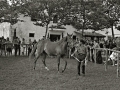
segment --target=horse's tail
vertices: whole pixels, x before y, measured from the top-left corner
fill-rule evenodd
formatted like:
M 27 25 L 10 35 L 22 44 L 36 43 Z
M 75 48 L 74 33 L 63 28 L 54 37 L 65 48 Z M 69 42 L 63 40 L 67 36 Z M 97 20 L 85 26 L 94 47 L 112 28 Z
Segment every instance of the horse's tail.
M 29 60 L 31 60 L 32 56 L 34 56 L 37 48 L 37 44 L 35 44 L 29 56 Z

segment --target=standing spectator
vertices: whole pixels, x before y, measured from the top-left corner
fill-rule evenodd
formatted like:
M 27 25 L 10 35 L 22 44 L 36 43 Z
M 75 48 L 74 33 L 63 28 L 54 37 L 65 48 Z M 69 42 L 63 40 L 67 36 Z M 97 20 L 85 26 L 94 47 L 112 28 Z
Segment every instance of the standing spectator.
M 18 55 L 20 56 L 21 51 L 21 47 L 19 46 L 21 46 L 21 42 L 19 38 L 17 38 L 18 44 L 17 48 L 18 46 Z
M 1 44 L 1 55 L 3 55 L 3 52 L 6 57 L 6 50 L 5 46 L 6 38 L 5 40 L 3 36 L 2 35 Z
M 15 56 L 17 56 L 18 48 L 18 37 L 16 37 L 13 41 L 14 44 Z
M 26 46 L 25 43 L 26 45 L 25 40 L 23 37 L 21 45 L 22 51 L 22 55 L 24 55 Z
M 110 45 L 108 44 L 110 43 L 109 40 L 106 40 L 105 45 L 106 48 L 109 48 Z
M 32 50 L 32 42 L 30 38 L 29 40 L 28 51 L 28 57 L 31 52 Z
M 94 55 L 95 53 L 96 55 L 96 63 L 101 64 L 102 64 L 102 60 L 101 51 L 100 50 L 96 50 L 96 53 L 94 51 Z M 99 44 L 97 40 L 94 40 L 94 43 L 93 48 L 100 48 Z M 95 58 L 94 59 L 95 61 Z
M 100 48 L 104 48 L 104 40 L 102 38 L 99 42 Z
M 91 60 L 94 64 L 94 59 L 93 55 L 94 57 L 93 52 L 93 48 L 94 42 L 92 41 L 94 40 L 90 41 L 89 46 L 90 44 L 90 62 Z
M 32 44 L 33 44 L 33 48 L 34 46 L 37 42 L 36 39 L 35 39 Z
M 116 47 L 116 45 L 113 39 L 111 42 L 110 40 L 109 47 L 111 49 L 112 49 Z M 112 51 L 110 51 L 109 53 L 111 56 L 112 52 Z
M 91 58 L 90 55 L 90 49 L 91 47 L 89 43 L 86 43 L 86 45 L 88 53 L 88 60 L 89 62 Z
M 12 55 L 12 51 L 13 45 L 9 39 L 10 38 L 7 38 L 6 43 L 6 48 L 7 54 L 8 56 Z

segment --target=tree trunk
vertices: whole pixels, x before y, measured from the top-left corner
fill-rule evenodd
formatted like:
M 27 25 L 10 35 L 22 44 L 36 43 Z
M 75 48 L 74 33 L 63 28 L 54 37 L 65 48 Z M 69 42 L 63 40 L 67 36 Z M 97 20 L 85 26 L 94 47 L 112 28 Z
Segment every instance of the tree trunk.
M 112 36 L 114 39 L 114 33 L 113 24 L 111 27 L 112 32 Z
M 85 18 L 86 20 L 85 15 L 85 4 L 83 0 L 82 0 L 83 6 L 83 19 L 84 21 L 83 21 L 82 34 L 82 39 L 84 36 L 84 32 L 85 26 Z
M 46 26 L 45 38 L 47 39 L 47 35 L 48 29 L 48 22 Z

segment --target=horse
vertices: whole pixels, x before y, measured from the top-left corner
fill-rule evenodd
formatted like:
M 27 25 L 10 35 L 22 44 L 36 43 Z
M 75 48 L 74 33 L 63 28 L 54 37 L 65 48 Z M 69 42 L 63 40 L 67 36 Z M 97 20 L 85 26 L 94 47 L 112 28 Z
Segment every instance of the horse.
M 30 52 L 29 61 L 34 54 L 35 56 L 35 51 L 37 53 L 35 58 L 34 61 L 34 69 L 35 71 L 36 63 L 38 59 L 41 55 L 43 56 L 43 60 L 42 61 L 45 67 L 45 69 L 49 70 L 45 62 L 47 54 L 49 56 L 57 56 L 58 66 L 58 71 L 59 73 L 60 59 L 63 58 L 66 54 L 68 45 L 69 45 L 70 42 L 71 44 L 72 38 L 73 35 L 71 34 L 67 34 L 67 36 L 62 38 L 61 40 L 54 42 L 52 42 L 48 39 L 42 40 L 37 43 L 32 50 L 31 54 Z M 65 61 L 65 65 L 63 70 L 61 71 L 64 72 L 67 66 L 67 62 L 64 58 L 63 60 Z

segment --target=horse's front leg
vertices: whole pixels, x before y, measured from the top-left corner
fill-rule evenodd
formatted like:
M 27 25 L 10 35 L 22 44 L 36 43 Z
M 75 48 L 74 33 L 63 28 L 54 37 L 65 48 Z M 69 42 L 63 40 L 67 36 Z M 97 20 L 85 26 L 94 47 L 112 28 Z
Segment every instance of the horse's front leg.
M 115 66 L 115 60 L 113 59 L 112 61 L 113 65 L 111 66 Z
M 65 61 L 65 65 L 63 71 L 62 69 L 62 74 L 64 72 L 67 66 L 67 62 L 64 58 L 63 60 Z
M 58 72 L 59 74 L 59 70 L 60 62 L 60 56 L 58 56 L 58 61 L 57 59 L 58 63 Z
M 69 50 L 69 60 L 71 57 L 71 47 Z

